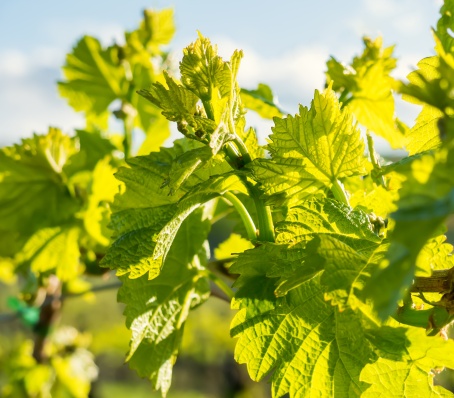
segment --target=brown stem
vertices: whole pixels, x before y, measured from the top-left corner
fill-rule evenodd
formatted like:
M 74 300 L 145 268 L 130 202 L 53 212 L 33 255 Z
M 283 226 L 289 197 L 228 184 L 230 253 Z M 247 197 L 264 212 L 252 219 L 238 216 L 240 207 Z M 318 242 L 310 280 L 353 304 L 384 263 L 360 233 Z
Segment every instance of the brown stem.
M 454 272 L 454 268 L 450 268 L 452 269 L 436 270 L 432 271 L 432 275 L 429 277 L 415 277 L 411 288 L 411 292 L 419 292 L 426 293 L 431 292 L 438 293 L 447 292 L 451 290 L 453 285 Z
M 219 260 L 210 261 L 207 265 L 207 268 L 213 271 L 216 271 L 225 276 L 231 279 L 236 280 L 238 276 L 239 275 L 229 273 L 228 267 L 226 265 L 230 263 L 233 263 L 236 259 L 236 257 L 230 257 L 230 258 Z
M 210 295 L 230 304 L 231 303 L 231 299 L 216 285 L 213 283 L 211 283 L 211 290 Z
M 51 275 L 49 278 L 48 284 L 46 288 L 46 296 L 40 308 L 40 317 L 38 323 L 34 326 L 35 340 L 33 356 L 39 364 L 40 363 L 44 362 L 46 358 L 45 347 L 48 336 L 53 324 L 60 312 L 62 302 L 61 291 L 61 284 L 59 280 L 55 275 Z

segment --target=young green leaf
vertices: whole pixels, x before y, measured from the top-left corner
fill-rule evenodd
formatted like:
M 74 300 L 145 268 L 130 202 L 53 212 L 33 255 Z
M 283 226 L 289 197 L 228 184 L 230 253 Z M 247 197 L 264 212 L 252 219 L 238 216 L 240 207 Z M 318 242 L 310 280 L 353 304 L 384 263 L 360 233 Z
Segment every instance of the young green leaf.
M 291 206 L 312 195 L 323 193 L 324 190 L 332 188 L 337 179 L 353 175 L 361 175 L 366 174 L 364 151 L 364 145 L 360 137 L 360 132 L 353 124 L 352 116 L 346 110 L 341 110 L 337 98 L 332 90 L 328 88 L 322 93 L 315 91 L 315 96 L 310 109 L 300 106 L 300 114 L 282 119 L 276 117 L 273 133 L 270 137 L 271 141 L 268 146 L 272 159 L 268 160 L 261 159 L 254 161 L 251 167 L 255 178 L 261 185 L 268 197 L 268 201 Z
M 114 178 L 114 172 L 117 170 L 109 164 L 109 158 L 107 157 L 99 161 L 96 165 L 91 176 L 90 182 L 87 188 L 87 200 L 85 208 L 79 213 L 79 217 L 83 219 L 84 227 L 90 238 L 88 243 L 85 243 L 85 247 L 97 248 L 99 252 L 99 246 L 106 248 L 110 244 L 111 230 L 107 228 L 110 219 L 111 213 L 109 204 L 113 203 L 115 194 L 119 193 L 120 185 L 119 181 Z
M 333 82 L 333 89 L 341 94 L 341 101 L 357 119 L 360 123 L 370 130 L 386 139 L 395 148 L 400 148 L 403 143 L 403 136 L 396 127 L 394 119 L 394 100 L 392 95 L 393 83 L 390 73 L 396 66 L 396 60 L 392 55 L 394 47 L 382 48 L 382 37 L 374 40 L 366 37 L 363 39 L 365 46 L 364 52 L 359 57 L 355 57 L 349 67 L 345 67 L 332 57 L 327 63 L 327 82 Z
M 65 173 L 71 175 L 83 170 L 93 171 L 99 161 L 107 157 L 110 159 L 112 164 L 116 164 L 115 160 L 112 155 L 118 148 L 113 144 L 111 140 L 103 136 L 101 132 L 98 131 L 94 132 L 90 132 L 82 130 L 76 130 L 75 146 L 80 150 L 70 158 L 65 166 Z
M 217 53 L 217 47 L 212 45 L 209 39 L 205 38 L 199 33 L 198 39 L 193 43 L 183 50 L 184 55 L 180 65 L 180 69 L 183 85 L 203 101 L 210 101 L 218 95 L 214 91 L 218 89 L 222 98 L 230 94 L 231 90 L 228 66 Z
M 196 112 L 196 106 L 198 99 L 192 92 L 176 82 L 168 73 L 164 72 L 166 87 L 160 82 L 156 82 L 148 89 L 140 89 L 138 93 L 161 109 L 162 109 L 162 113 L 168 120 L 178 122 L 182 124 L 188 124 L 196 130 L 199 126 L 194 119 L 194 115 Z
M 161 55 L 161 46 L 169 44 L 175 34 L 174 11 L 171 7 L 159 11 L 147 9 L 144 10 L 143 15 L 144 17 L 140 24 L 139 28 L 131 32 L 125 32 L 126 45 L 126 55 L 133 63 L 140 62 L 146 65 L 151 65 L 151 56 Z
M 428 105 L 424 105 L 423 108 L 417 118 L 414 126 L 410 130 L 406 138 L 406 148 L 408 151 L 410 156 L 439 147 L 441 143 L 438 126 L 438 122 L 443 115 L 441 111 Z

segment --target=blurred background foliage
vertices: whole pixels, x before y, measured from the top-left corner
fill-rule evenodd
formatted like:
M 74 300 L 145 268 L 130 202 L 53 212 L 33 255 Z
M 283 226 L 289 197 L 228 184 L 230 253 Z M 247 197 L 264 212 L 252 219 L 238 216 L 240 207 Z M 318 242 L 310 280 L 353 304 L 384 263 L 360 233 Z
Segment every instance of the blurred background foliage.
M 61 318 L 55 325 L 56 339 L 70 340 L 64 342 L 74 345 L 67 353 L 67 362 L 73 362 L 74 368 L 81 368 L 93 378 L 94 382 L 89 396 L 95 398 L 118 398 L 128 396 L 136 398 L 149 397 L 161 397 L 160 393 L 152 390 L 148 381 L 139 378 L 124 362 L 130 335 L 124 324 L 122 305 L 116 302 L 116 290 L 112 289 L 65 299 Z M 229 337 L 229 324 L 233 314 L 227 303 L 213 298 L 193 312 L 186 325 L 181 352 L 174 369 L 173 383 L 168 398 L 269 397 L 269 386 L 266 382 L 256 383 L 249 379 L 245 367 L 237 364 L 233 359 L 234 340 Z M 55 377 L 50 369 L 38 368 L 32 356 L 33 335 L 19 318 L 15 318 L 0 322 L 0 382 L 3 396 L 18 398 L 23 397 L 42 397 L 37 392 L 37 387 L 42 387 Z M 87 386 L 77 380 L 70 381 L 63 378 L 59 387 L 53 387 L 50 397 L 84 397 L 88 393 Z M 15 295 L 17 291 L 16 287 L 1 284 L 0 293 L 0 314 L 11 311 L 6 305 L 7 298 Z M 65 363 L 54 364 L 55 372 L 63 374 Z

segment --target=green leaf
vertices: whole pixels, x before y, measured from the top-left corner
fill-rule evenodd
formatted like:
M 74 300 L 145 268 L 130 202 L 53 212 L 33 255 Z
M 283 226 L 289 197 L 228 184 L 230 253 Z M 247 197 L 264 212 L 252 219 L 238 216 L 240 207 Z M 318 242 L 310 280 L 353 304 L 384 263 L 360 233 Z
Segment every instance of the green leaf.
M 446 242 L 447 238 L 442 232 L 437 236 L 428 240 L 418 255 L 416 265 L 417 268 L 416 273 L 417 276 L 430 276 L 433 270 L 449 269 L 454 266 L 454 256 L 452 256 L 453 247 L 450 243 Z
M 424 105 L 416 120 L 415 124 L 410 130 L 406 138 L 406 147 L 410 155 L 412 155 L 423 152 L 427 150 L 431 150 L 439 146 L 441 142 L 439 135 L 438 122 L 443 115 L 441 111 L 429 105 Z M 440 64 L 440 60 L 438 56 L 425 58 L 418 62 L 418 69 L 410 73 L 407 77 L 409 81 L 409 86 L 414 86 L 421 90 L 423 89 L 426 83 L 434 80 L 440 78 L 440 73 L 438 69 Z M 422 103 L 411 96 L 403 94 L 403 99 L 411 102 Z
M 209 143 L 205 146 L 201 146 L 196 142 L 190 144 L 191 140 L 187 143 L 186 150 L 173 161 L 168 178 L 164 184 L 170 188 L 170 195 L 173 195 L 175 191 L 179 189 L 184 182 L 198 170 L 200 175 L 209 172 L 209 175 L 214 175 L 218 173 L 232 171 L 225 161 L 223 155 L 218 154 L 231 135 L 219 129 L 211 134 Z
M 389 73 L 396 67 L 396 60 L 392 55 L 394 47 L 382 48 L 382 37 L 372 40 L 366 37 L 363 39 L 365 46 L 365 50 L 359 57 L 355 57 L 350 66 L 346 67 L 332 57 L 327 63 L 327 82 L 333 82 L 333 89 L 341 94 L 341 100 L 360 123 L 370 130 L 386 139 L 395 149 L 403 146 L 403 136 L 396 126 L 394 119 L 394 102 L 392 91 L 394 82 Z
M 438 126 L 438 122 L 443 115 L 441 111 L 425 104 L 423 108 L 418 116 L 415 124 L 410 130 L 406 138 L 406 148 L 411 156 L 425 151 L 432 150 L 440 146 L 441 142 Z
M 198 39 L 183 50 L 184 55 L 180 65 L 182 85 L 199 97 L 203 105 L 207 120 L 214 122 L 215 128 L 211 131 L 222 131 L 233 140 L 243 136 L 244 122 L 243 109 L 240 96 L 240 89 L 236 80 L 241 60 L 243 55 L 242 51 L 235 50 L 229 61 L 224 61 L 217 53 L 217 47 L 212 45 L 210 41 L 199 33 Z M 203 138 L 203 130 L 197 135 Z M 207 140 L 212 142 L 212 138 Z
M 99 126 L 104 126 L 107 119 L 107 111 L 108 107 L 114 100 L 126 98 L 127 92 L 127 84 L 124 70 L 119 61 L 116 47 L 103 48 L 97 39 L 89 36 L 84 36 L 67 56 L 63 72 L 66 80 L 58 83 L 59 93 L 68 100 L 69 104 L 77 111 L 82 111 L 86 113 L 87 117 L 93 117 L 97 120 L 104 120 Z
M 377 324 L 346 308 L 340 313 L 323 299 L 336 297 L 342 301 L 347 297 L 340 293 L 347 286 L 357 287 L 362 283 L 360 278 L 351 273 L 352 268 L 347 263 L 358 254 L 344 245 L 337 246 L 333 254 L 342 246 L 349 254 L 339 263 L 320 277 L 316 276 L 292 290 L 284 297 L 276 298 L 273 293 L 275 280 L 265 276 L 270 265 L 269 259 L 272 265 L 277 254 L 271 243 L 242 253 L 229 271 L 240 275 L 235 284 L 237 292 L 232 306 L 239 310 L 232 323 L 231 334 L 238 339 L 234 357 L 238 362 L 247 364 L 249 373 L 253 380 L 260 380 L 269 374 L 272 385 L 272 394 L 277 398 L 287 393 L 296 398 L 316 395 L 322 397 L 396 396 L 419 397 L 423 391 L 445 392 L 439 387 L 433 387 L 431 370 L 443 366 L 452 367 L 452 357 L 449 353 L 454 344 L 439 337 L 427 337 L 422 329 L 396 327 L 397 323 L 377 328 Z M 382 247 L 369 259 L 371 265 L 386 253 L 386 247 Z M 341 243 L 328 236 L 320 237 L 324 245 Z M 324 253 L 330 247 L 321 247 L 320 254 Z
M 114 200 L 114 196 L 119 192 L 120 186 L 119 181 L 114 178 L 114 172 L 117 170 L 109 164 L 109 159 L 105 158 L 98 162 L 93 171 L 87 191 L 87 202 L 85 207 L 79 216 L 83 218 L 84 227 L 90 238 L 88 245 L 85 241 L 85 247 L 95 247 L 95 245 L 108 246 L 110 242 L 111 231 L 107 227 L 111 214 L 110 205 Z
M 215 176 L 196 186 L 180 200 L 172 217 L 166 225 L 161 230 L 158 235 L 154 238 L 155 246 L 153 254 L 153 259 L 158 266 L 162 265 L 178 230 L 184 220 L 195 210 L 205 203 L 229 191 L 239 192 L 244 193 L 248 192 L 241 178 L 234 174 L 227 174 L 225 175 Z M 153 272 L 150 270 L 149 277 L 152 278 Z
M 211 45 L 210 40 L 204 37 L 199 33 L 198 39 L 183 50 L 184 55 L 180 65 L 181 79 L 184 86 L 195 94 L 199 98 L 206 101 L 210 101 L 214 96 L 213 91 L 215 88 L 221 86 L 223 90 L 222 94 L 224 96 L 230 93 L 230 89 L 222 84 L 225 78 L 224 74 L 229 73 L 226 69 L 226 64 L 221 57 L 217 55 L 217 47 Z
M 267 275 L 280 277 L 275 293 L 278 296 L 282 296 L 323 270 L 325 266 L 338 267 L 346 267 L 361 268 L 378 245 L 381 239 L 372 232 L 372 227 L 366 214 L 358 210 L 353 211 L 347 206 L 333 200 L 318 201 L 314 200 L 305 202 L 300 206 L 293 207 L 289 212 L 285 220 L 276 225 L 276 243 L 288 246 L 288 251 L 294 251 L 292 259 L 289 253 L 280 253 L 281 259 L 277 266 L 270 264 L 270 270 Z M 336 259 L 334 254 L 328 257 L 329 244 L 339 246 L 339 259 Z M 341 260 L 345 256 L 354 251 L 356 262 L 350 263 Z M 315 238 L 319 239 L 311 245 L 307 244 Z M 327 254 L 321 247 L 326 245 Z M 324 242 L 325 237 L 333 239 Z M 321 241 L 325 244 L 320 246 Z
M 169 197 L 166 192 L 160 188 L 165 180 L 175 155 L 173 150 L 163 149 L 146 156 L 137 157 L 128 159 L 129 168 L 120 168 L 115 175 L 117 179 L 124 183 L 125 188 L 122 194 L 116 196 L 112 207 L 113 211 L 110 226 L 113 231 L 113 238 L 117 240 L 112 244 L 102 261 L 101 264 L 117 270 L 117 275 L 122 275 L 131 272 L 131 277 L 138 277 L 146 273 L 151 266 L 151 258 L 154 246 L 151 237 L 160 230 L 172 216 L 175 204 L 185 192 L 181 192 Z
M 411 284 L 416 271 L 417 258 L 427 241 L 437 235 L 447 216 L 454 211 L 454 182 L 451 172 L 454 160 L 453 151 L 446 148 L 435 153 L 423 156 L 411 163 L 411 169 L 400 191 L 400 199 L 398 203 L 398 210 L 391 215 L 395 222 L 394 230 L 388 236 L 391 244 L 386 261 L 382 262 L 368 283 L 364 291 L 367 296 L 373 299 L 375 307 L 380 316 L 384 318 L 395 312 L 397 303 L 403 296 L 406 290 Z
M 101 262 L 101 266 L 105 266 L 115 270 L 118 276 L 129 274 L 129 278 L 138 278 L 144 274 L 148 273 L 150 279 L 156 277 L 160 273 L 162 262 L 153 259 L 155 244 L 152 238 L 162 230 L 174 213 L 175 209 L 172 205 L 163 205 L 145 209 L 128 209 L 112 214 L 111 226 L 115 231 L 116 239 L 109 248 Z
M 388 336 L 389 343 L 385 346 L 382 340 L 384 336 L 378 336 L 383 349 L 380 353 L 380 357 L 376 362 L 366 365 L 361 373 L 360 380 L 370 384 L 370 388 L 366 390 L 362 397 L 369 398 L 397 396 L 408 397 L 452 397 L 452 394 L 440 386 L 434 386 L 433 380 L 434 376 L 432 370 L 444 366 L 454 368 L 454 343 L 451 339 L 447 341 L 439 336 L 427 337 L 425 331 L 419 328 L 411 328 L 405 329 L 405 339 L 398 344 L 394 343 L 402 339 L 396 339 L 399 332 L 398 328 L 387 328 L 393 337 Z
M 171 135 L 170 126 L 168 121 L 161 115 L 151 118 L 148 113 L 145 113 L 144 120 L 150 120 L 149 128 L 144 128 L 147 134 L 139 149 L 137 153 L 138 156 L 142 155 L 146 155 L 151 152 L 158 151 L 159 149 Z M 139 101 L 140 105 L 146 101 Z M 140 114 L 140 106 L 139 108 L 139 116 Z M 140 123 L 143 125 L 143 122 Z
M 451 0 L 445 0 L 440 10 L 440 17 L 437 23 L 437 28 L 435 34 L 440 41 L 445 51 L 449 53 L 453 51 L 454 41 L 452 34 L 452 32 L 454 29 L 454 19 L 452 11 L 454 8 L 454 2 Z
M 209 231 L 210 225 L 204 218 L 201 211 L 196 211 L 182 225 L 175 239 L 174 244 L 166 259 L 165 266 L 161 274 L 155 280 L 149 280 L 144 276 L 137 279 L 121 278 L 123 285 L 119 291 L 118 300 L 126 305 L 125 312 L 127 326 L 132 332 L 130 348 L 127 358 L 131 368 L 135 369 L 141 377 L 145 377 L 151 380 L 153 387 L 162 391 L 164 397 L 170 386 L 173 366 L 175 362 L 181 342 L 184 327 L 189 311 L 202 303 L 209 297 L 210 289 L 208 279 L 204 276 L 199 263 L 204 263 L 206 256 L 202 248 Z
M 113 152 L 117 149 L 110 140 L 102 135 L 101 132 L 90 132 L 82 130 L 76 130 L 76 140 L 75 144 L 80 150 L 70 158 L 64 169 L 65 173 L 71 175 L 79 171 L 86 170 L 92 171 L 100 160 L 106 157 L 112 157 Z
M 151 63 L 150 56 L 157 55 L 161 53 L 160 47 L 170 43 L 175 33 L 174 12 L 172 8 L 157 10 L 145 9 L 143 13 L 144 17 L 140 24 L 139 28 L 131 32 L 125 33 L 126 43 L 126 52 L 129 59 L 136 62 L 138 57 L 144 64 Z
M 348 176 L 366 174 L 364 152 L 364 145 L 361 139 L 359 130 L 353 125 L 352 116 L 346 111 L 340 109 L 339 103 L 333 91 L 329 88 L 322 93 L 316 91 L 310 109 L 301 106 L 299 115 L 289 116 L 283 119 L 275 118 L 275 125 L 268 148 L 271 153 L 272 160 L 259 160 L 252 163 L 252 171 L 257 181 L 261 184 L 266 194 L 270 196 L 269 201 L 277 200 L 278 204 L 286 203 L 290 206 L 324 189 L 330 189 L 336 180 Z
M 326 195 L 326 187 L 322 180 L 307 171 L 306 163 L 303 159 L 293 158 L 278 158 L 275 156 L 272 160 L 260 158 L 253 161 L 250 167 L 255 180 L 259 182 L 260 186 L 265 192 L 263 199 L 267 205 L 281 206 L 286 204 L 287 206 L 291 207 L 305 199 L 312 197 L 322 197 Z
M 129 102 L 133 109 L 129 110 L 125 105 L 124 107 L 128 113 L 134 117 L 134 125 L 145 132 L 147 144 L 141 144 L 147 146 L 148 151 L 146 153 L 159 150 L 159 148 L 170 135 L 169 123 L 161 114 L 159 107 L 149 101 L 146 101 L 134 88 L 142 89 L 145 87 L 149 87 L 159 79 L 164 80 L 162 75 L 157 75 L 152 65 L 144 65 L 140 63 L 131 64 L 132 72 L 132 76 L 131 87 L 129 91 Z M 150 57 L 145 55 L 147 62 Z M 144 154 L 143 148 L 140 154 Z
M 158 107 L 162 110 L 162 115 L 171 121 L 177 122 L 179 131 L 190 138 L 201 140 L 205 139 L 205 136 L 216 130 L 216 123 L 202 118 L 196 114 L 197 110 L 196 106 L 198 99 L 191 91 L 179 84 L 165 72 L 164 73 L 166 88 L 162 83 L 158 82 L 154 83 L 149 89 L 141 89 L 137 93 Z
M 425 59 L 418 64 L 418 70 L 409 75 L 409 84 L 401 84 L 399 88 L 400 92 L 411 102 L 421 103 L 429 105 L 441 111 L 444 117 L 438 122 L 438 126 L 441 138 L 448 136 L 452 140 L 451 127 L 454 102 L 450 94 L 454 87 L 454 56 L 450 53 L 445 53 L 437 41 L 437 48 L 438 56 Z
M 38 231 L 29 239 L 15 259 L 20 267 L 29 267 L 37 276 L 55 274 L 62 281 L 68 281 L 78 276 L 82 270 L 79 262 L 80 254 L 78 242 L 80 228 L 69 225 L 59 227 L 45 228 Z
M 81 204 L 71 194 L 67 185 L 67 177 L 64 171 L 64 167 L 69 159 L 76 151 L 74 144 L 70 138 L 62 134 L 60 130 L 51 128 L 47 135 L 34 135 L 33 138 L 23 139 L 21 145 L 16 145 L 12 147 L 5 147 L 0 150 L 0 230 L 7 231 L 15 231 L 28 236 L 40 228 L 54 226 L 71 219 Z
M 364 310 L 365 306 L 358 298 L 359 294 L 363 289 L 372 271 L 385 256 L 387 247 L 379 246 L 369 257 L 364 253 L 358 252 L 342 242 L 328 235 L 321 235 L 316 239 L 320 240 L 317 249 L 317 254 L 325 260 L 324 271 L 321 277 L 321 283 L 325 290 L 325 300 L 329 300 L 332 305 L 337 305 L 340 311 L 350 308 L 355 309 L 359 308 Z M 365 310 L 370 312 L 370 307 Z
M 275 98 L 269 86 L 263 83 L 259 83 L 257 89 L 253 90 L 241 89 L 241 97 L 244 107 L 251 110 L 256 112 L 263 118 L 267 119 L 271 119 L 274 117 L 281 117 L 284 112 L 280 109 L 276 102 Z
M 181 188 L 169 196 L 164 186 L 168 184 L 169 175 L 172 171 L 173 163 L 188 146 L 187 141 L 180 141 L 175 148 L 169 149 L 163 147 L 159 153 L 152 153 L 148 156 L 132 158 L 128 160 L 131 169 L 121 168 L 115 176 L 125 184 L 125 192 L 116 198 L 113 207 L 115 211 L 111 219 L 111 227 L 114 231 L 115 240 L 101 263 L 117 271 L 117 275 L 122 275 L 128 273 L 131 278 L 136 278 L 148 273 L 150 279 L 159 275 L 164 259 L 183 220 L 196 209 L 208 201 L 231 189 L 246 192 L 244 186 L 239 177 L 231 174 L 216 176 L 222 169 L 225 173 L 225 164 L 221 163 L 215 167 L 209 164 L 189 176 Z
M 235 308 L 240 309 L 232 322 L 231 331 L 232 336 L 238 338 L 235 350 L 235 359 L 240 363 L 247 363 L 248 371 L 251 378 L 257 381 L 271 373 L 272 390 L 273 396 L 280 397 L 287 393 L 296 398 L 316 395 L 323 397 L 339 396 L 346 397 L 359 397 L 367 386 L 359 380 L 360 371 L 370 360 L 373 355 L 370 350 L 370 345 L 364 335 L 359 318 L 350 310 L 339 313 L 325 302 L 317 277 L 293 290 L 284 298 L 276 299 L 273 295 L 273 286 L 262 276 L 254 276 L 242 266 L 241 254 L 232 272 L 246 272 L 246 277 L 238 291 L 235 301 Z
M 439 56 L 433 56 L 424 58 L 417 63 L 418 69 L 410 73 L 407 77 L 409 85 L 418 87 L 420 90 L 424 87 L 427 81 L 432 81 L 440 77 L 440 73 L 438 69 L 440 64 L 440 60 Z M 422 103 L 418 99 L 404 93 L 403 98 L 406 101 L 420 104 Z
M 385 218 L 393 211 L 397 209 L 395 202 L 398 200 L 398 194 L 396 189 L 388 189 L 381 186 L 375 186 L 368 192 L 368 188 L 362 186 L 350 195 L 349 200 L 350 205 L 354 208 L 360 208 L 369 213 L 373 213 L 380 217 Z
M 226 240 L 220 243 L 218 247 L 214 249 L 214 255 L 217 260 L 228 259 L 237 254 L 244 252 L 245 250 L 253 248 L 253 244 L 248 240 L 233 232 Z
M 348 104 L 348 109 L 358 120 L 363 126 L 384 138 L 390 143 L 393 148 L 402 148 L 405 139 L 396 126 L 394 119 L 394 99 L 392 93 L 392 86 L 389 76 L 387 76 L 384 65 L 379 62 L 368 67 L 358 82 L 358 88 L 354 93 L 351 100 Z
M 241 127 L 240 121 L 237 125 L 237 134 L 241 137 L 252 159 L 261 158 L 265 158 L 265 152 L 263 147 L 259 145 L 258 138 L 256 132 L 254 128 L 250 128 L 245 131 Z M 238 134 L 238 130 L 243 131 L 242 134 Z
M 159 82 L 154 83 L 149 89 L 142 89 L 138 91 L 138 93 L 163 110 L 163 115 L 169 120 L 178 122 L 186 120 L 192 124 L 193 116 L 196 110 L 197 96 L 178 83 L 164 71 L 165 82 L 168 88 Z
M 330 235 L 354 248 L 358 252 L 367 252 L 375 249 L 381 238 L 374 234 L 373 229 L 366 214 L 359 210 L 353 210 L 347 206 L 334 200 L 326 199 L 323 201 L 313 200 L 307 201 L 300 205 L 290 209 L 285 220 L 276 225 L 276 230 L 277 234 L 276 243 L 295 245 L 300 242 L 306 242 L 321 234 L 326 235 Z

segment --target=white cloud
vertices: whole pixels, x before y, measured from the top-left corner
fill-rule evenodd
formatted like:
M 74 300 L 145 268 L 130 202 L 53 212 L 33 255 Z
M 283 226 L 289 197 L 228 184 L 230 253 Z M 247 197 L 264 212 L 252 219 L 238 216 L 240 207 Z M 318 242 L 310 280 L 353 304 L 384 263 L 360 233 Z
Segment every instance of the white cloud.
M 30 137 L 34 132 L 41 133 L 46 133 L 49 126 L 59 127 L 71 133 L 75 127 L 83 128 L 84 124 L 82 116 L 74 112 L 58 95 L 55 84 L 53 84 L 54 78 L 58 71 L 49 74 L 39 70 L 35 70 L 26 77 L 12 80 L 4 76 L 0 76 L 0 84 L 2 91 L 0 98 L 0 109 L 2 109 L 2 122 L 0 126 L 0 145 L 11 144 L 18 141 L 22 137 Z
M 17 50 L 7 50 L 0 53 L 0 76 L 7 78 L 19 79 L 23 78 L 37 70 L 43 68 L 47 68 L 58 69 L 64 62 L 65 53 L 62 49 L 51 47 L 38 47 L 27 53 Z
M 17 78 L 23 76 L 27 74 L 29 70 L 29 65 L 27 57 L 23 52 L 16 50 L 7 50 L 0 54 L 0 75 L 11 78 Z
M 402 56 L 398 57 L 397 68 L 392 72 L 392 76 L 398 79 L 402 80 L 406 80 L 407 75 L 411 72 L 417 69 L 417 64 L 422 58 L 420 54 L 413 53 L 409 53 Z
M 67 43 L 74 43 L 84 35 L 90 35 L 98 38 L 103 45 L 111 45 L 114 41 L 118 43 L 124 43 L 124 27 L 118 24 L 92 19 L 82 18 L 84 19 L 68 20 L 60 19 L 56 20 L 52 20 L 52 23 L 45 27 L 47 34 L 51 37 L 57 38 L 58 42 L 67 46 Z M 69 51 L 69 47 L 64 50 Z
M 0 126 L 0 145 L 15 143 L 22 137 L 30 136 L 34 132 L 45 133 L 49 126 L 59 127 L 71 133 L 76 128 L 83 128 L 84 120 L 81 114 L 75 113 L 57 93 L 56 82 L 60 76 L 60 68 L 64 63 L 66 53 L 72 49 L 68 43 L 73 43 L 84 34 L 90 34 L 97 37 L 105 45 L 110 45 L 114 40 L 121 42 L 124 30 L 121 26 L 92 20 L 83 20 L 63 21 L 59 20 L 44 27 L 54 40 L 48 46 L 37 46 L 28 52 L 5 49 L 0 54 L 0 108 L 2 112 L 2 122 Z
M 411 36 L 415 34 L 420 32 L 421 26 L 424 26 L 424 19 L 422 15 L 417 13 L 412 13 L 406 12 L 404 17 L 398 18 L 393 19 L 393 25 L 396 30 L 402 34 L 407 36 Z M 428 31 L 428 26 L 427 29 Z
M 389 17 L 399 12 L 400 8 L 398 2 L 391 0 L 365 0 L 364 4 L 366 9 L 374 15 L 381 17 Z
M 35 48 L 30 54 L 29 59 L 30 64 L 35 68 L 60 68 L 63 64 L 65 60 L 65 50 L 61 48 L 45 46 Z

